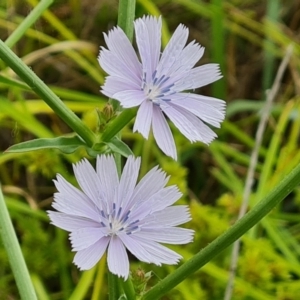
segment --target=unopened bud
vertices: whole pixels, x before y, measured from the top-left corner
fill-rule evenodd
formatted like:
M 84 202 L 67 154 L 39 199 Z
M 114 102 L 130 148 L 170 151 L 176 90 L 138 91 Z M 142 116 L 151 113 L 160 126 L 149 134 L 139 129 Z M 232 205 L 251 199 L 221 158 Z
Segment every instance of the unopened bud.
M 113 117 L 115 113 L 112 105 L 108 103 L 103 109 L 103 115 L 106 121 L 108 121 Z

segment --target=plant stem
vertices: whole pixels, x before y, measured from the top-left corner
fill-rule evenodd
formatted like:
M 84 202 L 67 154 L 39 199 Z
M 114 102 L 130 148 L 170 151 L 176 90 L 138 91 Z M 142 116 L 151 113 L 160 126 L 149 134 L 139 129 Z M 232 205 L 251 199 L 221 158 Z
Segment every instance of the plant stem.
M 1 189 L 1 184 L 0 186 L 0 234 L 2 238 L 4 246 L 6 250 L 9 260 L 16 282 L 21 298 L 25 300 L 38 300 L 33 286 L 30 277 L 16 234 L 13 227 L 6 205 Z
M 70 110 L 65 105 L 50 89 L 29 67 L 25 65 L 19 57 L 14 53 L 9 48 L 1 39 L 0 41 L 0 58 L 21 78 L 52 108 L 54 112 L 72 128 L 86 143 L 89 147 L 93 146 L 95 139 L 94 133 Z
M 131 280 L 129 279 L 125 280 L 127 281 L 122 282 L 122 285 L 124 292 L 125 293 L 128 300 L 134 300 L 136 299 L 134 287 Z
M 142 297 L 143 300 L 147 300 L 158 299 L 169 291 L 181 282 L 188 276 L 199 270 L 204 265 L 211 260 L 229 246 L 260 221 L 264 217 L 294 189 L 300 182 L 300 163 L 264 198 L 250 211 L 223 234 L 216 239 L 192 258 L 181 266 L 174 272 L 163 279 Z
M 119 298 L 119 293 L 118 278 L 117 276 L 113 274 L 109 271 L 108 272 L 108 284 L 109 296 L 109 300 L 118 300 Z
M 132 41 L 133 35 L 133 23 L 135 15 L 135 12 L 136 0 L 120 0 L 119 3 L 118 25 L 124 31 L 128 38 Z
M 110 122 L 109 123 L 107 127 L 103 133 L 101 137 L 101 141 L 106 142 L 108 142 L 126 126 L 133 118 L 136 114 L 136 109 L 134 108 L 130 108 L 132 109 L 127 109 L 121 112 L 121 114 L 114 120 Z
M 85 298 L 86 297 L 90 287 L 91 283 L 93 280 L 95 274 L 96 268 L 97 267 L 93 267 L 92 269 L 84 271 L 81 276 L 80 280 L 77 285 L 75 289 L 73 290 L 72 295 L 67 299 L 70 300 L 80 300 Z
M 125 33 L 130 40 L 132 40 L 133 34 L 133 22 L 135 14 L 135 0 L 120 0 L 119 3 L 118 21 L 118 25 Z M 131 114 L 132 110 L 126 110 L 120 114 L 114 122 L 107 127 L 102 137 L 102 141 L 109 140 L 117 134 L 121 140 L 121 135 L 120 130 L 132 119 L 133 115 Z M 109 271 L 108 274 L 109 296 L 109 300 L 115 300 L 119 299 L 120 293 L 120 287 L 119 282 L 124 279 L 120 279 Z M 132 289 L 127 288 L 131 285 L 130 279 L 128 278 L 125 286 L 124 291 L 128 299 L 134 299 L 131 294 Z M 120 177 L 121 173 L 121 155 L 117 153 L 114 154 L 117 169 Z M 115 106 L 118 107 L 119 103 Z

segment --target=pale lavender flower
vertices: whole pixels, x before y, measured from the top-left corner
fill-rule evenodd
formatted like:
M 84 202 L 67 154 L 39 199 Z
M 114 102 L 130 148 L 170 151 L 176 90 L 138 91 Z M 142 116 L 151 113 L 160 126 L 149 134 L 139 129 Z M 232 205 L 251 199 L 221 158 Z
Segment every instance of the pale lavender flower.
M 137 185 L 137 181 L 140 165 L 140 158 L 135 159 L 132 155 L 128 158 L 120 179 L 119 178 L 113 156 L 102 155 L 97 157 L 96 171 L 86 159 L 74 165 L 74 173 L 81 190 L 77 189 L 58 174 L 55 184 L 58 191 L 54 196 L 54 201 L 52 205 L 58 212 L 48 211 L 51 223 L 69 232 L 73 251 L 77 251 L 73 262 L 82 270 L 90 269 L 98 262 L 107 249 L 107 257 L 108 267 L 111 272 L 126 279 L 129 274 L 129 260 L 127 255 L 126 248 L 141 261 L 158 265 L 164 264 L 177 264 L 181 256 L 159 243 L 174 244 L 185 244 L 191 242 L 194 234 L 193 230 L 175 227 L 190 220 L 190 214 L 186 205 L 170 206 L 180 198 L 181 194 L 176 186 L 165 187 L 169 177 L 159 168 L 155 167 L 146 174 Z
M 102 47 L 98 59 L 102 68 L 109 74 L 102 89 L 102 93 L 119 101 L 124 108 L 140 106 L 137 115 L 134 126 L 134 131 L 139 131 L 147 140 L 151 125 L 157 144 L 165 154 L 177 159 L 176 148 L 172 134 L 164 114 L 171 120 L 174 124 L 191 142 L 200 141 L 208 144 L 217 136 L 205 123 L 218 127 L 224 118 L 225 104 L 222 100 L 183 91 L 199 88 L 218 80 L 221 76 L 218 64 L 208 64 L 193 68 L 204 53 L 204 48 L 194 41 L 186 45 L 189 30 L 181 24 L 177 28 L 165 49 L 161 55 L 161 29 L 162 23 L 161 18 L 146 16 L 136 20 L 134 25 L 137 45 L 140 57 L 140 61 L 130 42 L 123 31 L 118 27 L 113 28 L 108 34 L 104 36 L 108 49 Z

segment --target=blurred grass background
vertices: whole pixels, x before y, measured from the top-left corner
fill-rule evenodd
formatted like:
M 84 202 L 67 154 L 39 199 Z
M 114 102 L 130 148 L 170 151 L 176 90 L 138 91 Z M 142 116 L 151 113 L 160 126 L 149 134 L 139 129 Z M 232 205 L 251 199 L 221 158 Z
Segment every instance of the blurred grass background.
M 133 134 L 130 126 L 123 131 L 123 137 L 137 156 L 142 155 L 142 176 L 153 166 L 159 164 L 171 177 L 170 184 L 177 184 L 184 194 L 181 203 L 190 204 L 193 219 L 187 226 L 196 230 L 195 242 L 187 246 L 174 247 L 186 260 L 222 233 L 236 220 L 241 203 L 245 179 L 255 139 L 255 134 L 268 88 L 272 86 L 280 62 L 290 44 L 294 44 L 294 52 L 274 103 L 259 154 L 259 162 L 256 168 L 254 190 L 251 196 L 251 206 L 269 192 L 300 160 L 299 142 L 300 126 L 300 79 L 299 75 L 300 59 L 300 1 L 216 0 L 207 1 L 185 0 L 137 0 L 136 18 L 145 14 L 162 15 L 164 20 L 163 39 L 164 46 L 179 23 L 185 24 L 190 30 L 189 40 L 195 40 L 206 48 L 205 54 L 199 64 L 214 62 L 220 63 L 224 79 L 197 92 L 227 100 L 227 119 L 217 131 L 219 138 L 208 147 L 200 143 L 191 144 L 172 126 L 179 154 L 178 163 L 164 156 L 150 137 L 147 142 L 138 134 Z M 107 285 L 104 260 L 98 268 L 86 273 L 79 272 L 71 262 L 73 257 L 66 233 L 51 226 L 45 212 L 50 206 L 55 189 L 51 180 L 59 173 L 76 185 L 70 164 L 88 155 L 82 150 L 68 156 L 52 149 L 16 155 L 3 152 L 11 145 L 35 138 L 59 136 L 70 132 L 69 128 L 31 91 L 0 60 L 0 181 L 39 299 L 94 299 L 95 289 L 100 289 L 101 299 L 107 299 Z M 103 34 L 117 24 L 118 0 L 57 0 L 12 48 L 57 95 L 93 129 L 97 128 L 97 109 L 102 109 L 107 101 L 98 91 L 105 75 L 98 65 L 97 58 L 99 46 L 104 46 Z M 252 232 L 243 238 L 232 299 L 262 299 L 295 300 L 300 298 L 300 189 L 297 189 Z M 231 249 L 228 249 L 162 299 L 223 299 L 227 281 Z M 37 4 L 38 0 L 0 0 L 0 38 L 6 40 Z M 0 244 L 0 299 L 20 299 L 2 244 Z M 145 273 L 153 271 L 147 286 L 153 285 L 176 267 L 158 267 L 141 263 L 132 258 L 131 271 L 141 290 L 144 289 Z M 85 289 L 78 284 L 95 277 L 95 283 Z

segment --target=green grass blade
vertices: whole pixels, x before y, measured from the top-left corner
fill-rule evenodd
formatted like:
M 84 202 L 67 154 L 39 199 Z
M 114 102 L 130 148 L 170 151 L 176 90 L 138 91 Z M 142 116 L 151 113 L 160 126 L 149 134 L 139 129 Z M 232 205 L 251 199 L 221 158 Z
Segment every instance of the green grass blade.
M 0 232 L 3 243 L 6 250 L 13 273 L 20 293 L 21 299 L 26 300 L 37 300 L 36 294 L 32 284 L 28 270 L 24 259 L 22 253 L 17 237 L 6 206 L 3 194 L 2 195 L 1 184 L 0 187 Z

